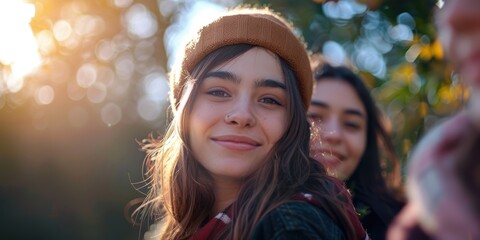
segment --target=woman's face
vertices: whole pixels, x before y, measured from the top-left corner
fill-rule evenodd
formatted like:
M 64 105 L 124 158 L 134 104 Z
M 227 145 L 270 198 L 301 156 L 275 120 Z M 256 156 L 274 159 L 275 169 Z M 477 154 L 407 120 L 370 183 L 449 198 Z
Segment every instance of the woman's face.
M 437 23 L 439 31 L 439 37 L 443 44 L 446 53 L 448 57 L 455 66 L 457 70 L 467 82 L 471 86 L 477 89 L 480 89 L 480 16 L 480 1 L 476 0 L 448 0 L 443 7 L 437 14 Z
M 360 99 L 352 86 L 342 80 L 330 78 L 325 78 L 315 83 L 312 99 L 308 112 L 309 120 L 313 122 L 310 155 L 317 160 L 321 162 L 341 180 L 345 180 L 350 177 L 358 165 L 366 147 L 367 131 L 367 118 L 366 111 Z
M 216 181 L 223 180 L 238 181 L 255 171 L 265 159 L 268 153 L 286 131 L 287 125 L 287 93 L 285 87 L 285 81 L 279 60 L 274 54 L 259 47 L 255 47 L 240 56 L 217 67 L 207 73 L 205 78 L 200 84 L 198 94 L 194 100 L 189 121 L 190 135 L 190 143 L 195 159 L 213 176 Z

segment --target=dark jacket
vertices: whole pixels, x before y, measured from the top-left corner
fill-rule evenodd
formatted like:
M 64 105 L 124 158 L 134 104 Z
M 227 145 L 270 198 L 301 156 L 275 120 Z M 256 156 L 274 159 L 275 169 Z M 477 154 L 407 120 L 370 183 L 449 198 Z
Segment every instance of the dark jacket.
M 367 233 L 372 240 L 382 240 L 386 239 L 386 234 L 388 227 L 404 205 L 402 202 L 391 200 L 388 204 L 383 201 L 377 200 L 375 201 L 371 200 L 373 204 L 368 204 L 360 200 L 354 196 L 352 200 L 357 212 L 361 215 L 359 217 L 361 222 Z
M 292 201 L 281 205 L 270 212 L 263 217 L 254 229 L 251 239 L 257 239 L 294 240 L 296 239 L 301 240 L 317 239 L 334 240 L 346 239 L 342 231 L 327 214 L 324 210 L 306 202 L 300 201 Z

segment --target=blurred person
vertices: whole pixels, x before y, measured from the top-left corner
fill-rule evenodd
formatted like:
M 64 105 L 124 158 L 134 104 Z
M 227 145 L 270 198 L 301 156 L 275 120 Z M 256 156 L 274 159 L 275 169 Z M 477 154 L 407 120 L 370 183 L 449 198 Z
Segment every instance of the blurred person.
M 255 9 L 243 7 L 235 9 L 203 27 L 185 47 L 183 56 L 170 75 L 170 101 L 173 112 L 173 119 L 164 138 L 160 140 L 150 137 L 143 142 L 143 148 L 147 153 L 146 163 L 148 167 L 147 173 L 150 188 L 146 198 L 137 212 L 156 221 L 159 227 L 148 238 L 164 239 L 363 239 L 367 237 L 355 213 L 348 193 L 339 181 L 327 175 L 322 165 L 308 156 L 310 132 L 306 114 L 313 86 L 308 56 L 303 42 L 293 34 L 291 25 L 280 16 L 269 9 Z
M 443 45 L 446 55 L 463 81 L 469 86 L 470 98 L 467 107 L 432 129 L 420 142 L 415 148 L 409 162 L 407 180 L 407 194 L 409 198 L 409 202 L 396 219 L 388 232 L 389 239 L 397 240 L 410 239 L 437 239 L 441 240 L 460 239 L 480 239 L 480 87 L 480 1 L 474 0 L 446 1 L 442 8 L 435 13 L 435 17 L 438 30 L 438 36 Z
M 381 143 L 388 151 L 393 166 L 398 166 L 398 162 L 392 142 L 382 123 L 381 116 L 367 88 L 360 77 L 348 68 L 343 66 L 334 66 L 319 60 L 314 70 L 314 89 L 308 113 L 308 117 L 312 123 L 311 156 L 324 164 L 330 171 L 332 175 L 345 182 L 352 194 L 354 203 L 363 226 L 372 239 L 385 239 L 386 231 L 390 223 L 403 206 L 403 201 L 396 197 L 394 193 L 387 183 L 382 174 L 381 159 Z M 399 180 L 399 169 L 394 167 L 389 176 L 392 181 L 395 174 Z M 394 186 L 393 182 L 390 186 Z

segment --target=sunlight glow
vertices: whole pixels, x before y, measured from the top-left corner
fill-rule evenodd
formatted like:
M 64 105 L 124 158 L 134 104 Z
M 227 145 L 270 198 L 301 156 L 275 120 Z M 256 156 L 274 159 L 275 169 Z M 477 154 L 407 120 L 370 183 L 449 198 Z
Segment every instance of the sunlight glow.
M 40 65 L 41 61 L 38 50 L 38 46 L 35 38 L 29 23 L 31 19 L 35 14 L 35 6 L 20 0 L 5 0 L 0 2 L 0 31 L 2 35 L 0 39 L 0 64 L 10 68 L 3 77 L 7 87 L 7 91 L 16 92 L 22 88 L 23 84 L 23 78 L 27 75 L 31 73 Z
M 181 50 L 192 33 L 194 33 L 202 26 L 212 21 L 226 11 L 228 6 L 221 5 L 207 1 L 188 1 L 186 6 L 180 10 L 179 14 L 176 16 L 174 21 L 167 29 L 164 36 L 164 45 L 165 45 L 168 57 L 168 67 L 171 67 L 179 56 Z

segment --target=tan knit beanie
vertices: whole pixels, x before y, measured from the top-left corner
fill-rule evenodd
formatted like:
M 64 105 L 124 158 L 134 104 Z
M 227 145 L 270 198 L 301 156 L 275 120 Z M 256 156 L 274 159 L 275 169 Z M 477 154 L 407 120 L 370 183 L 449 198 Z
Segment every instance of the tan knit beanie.
M 196 65 L 205 57 L 214 50 L 228 45 L 243 44 L 249 44 L 259 46 L 268 49 L 282 58 L 291 66 L 296 76 L 298 86 L 302 99 L 303 105 L 308 109 L 312 92 L 313 80 L 308 56 L 303 41 L 296 37 L 292 31 L 293 27 L 281 17 L 268 9 L 241 8 L 229 11 L 229 12 L 200 29 L 195 37 L 186 45 L 184 55 L 181 64 L 177 64 L 172 71 L 170 78 L 170 99 L 172 108 L 175 112 L 179 103 L 184 86 L 187 79 Z

